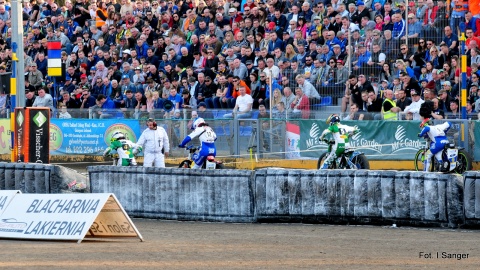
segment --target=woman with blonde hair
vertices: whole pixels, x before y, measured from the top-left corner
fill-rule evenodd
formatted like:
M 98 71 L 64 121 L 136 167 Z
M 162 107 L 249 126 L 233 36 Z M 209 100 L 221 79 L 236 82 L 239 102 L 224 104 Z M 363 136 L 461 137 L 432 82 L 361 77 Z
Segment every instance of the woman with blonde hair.
M 154 102 L 153 95 L 152 91 L 145 91 L 144 95 L 145 95 L 146 98 L 147 112 L 151 113 L 154 109 Z
M 403 60 L 398 59 L 395 64 L 397 68 L 396 77 L 397 78 L 399 78 L 401 72 L 405 72 L 412 78 L 416 78 L 414 74 L 414 73 L 413 69 L 408 66 Z
M 285 58 L 289 59 L 291 61 L 296 60 L 296 53 L 292 45 L 290 44 L 289 43 L 286 47 L 285 52 Z
M 281 102 L 282 102 L 283 96 L 280 90 L 281 89 L 276 88 L 275 90 L 274 88 L 272 103 L 272 111 L 277 111 L 277 107 L 276 105 Z M 269 105 L 270 104 L 266 105 L 269 106 Z

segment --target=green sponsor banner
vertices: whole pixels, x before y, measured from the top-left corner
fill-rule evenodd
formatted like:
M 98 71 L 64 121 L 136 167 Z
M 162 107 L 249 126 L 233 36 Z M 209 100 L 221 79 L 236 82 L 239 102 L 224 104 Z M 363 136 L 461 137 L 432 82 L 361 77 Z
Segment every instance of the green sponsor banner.
M 413 160 L 415 155 L 418 150 L 425 145 L 425 139 L 416 137 L 419 131 L 419 121 L 342 121 L 342 124 L 350 126 L 357 126 L 361 131 L 350 138 L 350 146 L 366 154 L 368 158 L 375 160 Z M 299 145 L 301 156 L 304 157 L 318 158 L 321 154 L 327 150 L 327 145 L 319 141 L 318 139 L 327 125 L 324 121 L 315 120 L 300 121 L 300 140 Z
M 474 149 L 474 160 L 476 161 L 480 161 L 480 121 L 476 121 L 474 124 L 474 143 L 473 141 Z

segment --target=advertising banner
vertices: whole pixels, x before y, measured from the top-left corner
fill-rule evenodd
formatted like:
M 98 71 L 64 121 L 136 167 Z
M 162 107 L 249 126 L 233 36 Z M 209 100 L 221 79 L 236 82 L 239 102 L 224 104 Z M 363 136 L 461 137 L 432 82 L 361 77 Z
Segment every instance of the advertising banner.
M 370 159 L 381 160 L 412 160 L 415 154 L 425 143 L 424 139 L 416 137 L 419 132 L 419 121 L 342 121 L 342 124 L 359 127 L 360 132 L 350 138 L 350 146 L 366 154 Z M 323 152 L 327 150 L 327 145 L 318 139 L 327 125 L 324 121 L 307 120 L 305 121 L 300 121 L 300 140 L 299 145 L 301 156 L 304 157 L 318 158 Z
M 81 242 L 85 236 L 92 237 L 108 236 L 113 237 L 138 237 L 143 241 L 142 237 L 114 195 L 109 193 L 85 194 L 16 194 L 0 217 L 0 238 L 38 239 L 51 240 L 77 240 Z
M 23 108 L 15 108 L 15 113 L 14 115 L 15 119 L 14 124 L 15 122 L 14 146 L 13 151 L 14 151 L 13 156 L 13 162 L 23 162 L 25 161 L 24 156 L 24 138 L 25 134 L 24 130 L 25 124 L 25 109 Z
M 136 142 L 141 133 L 140 121 L 136 120 L 120 120 L 96 119 L 77 119 L 73 121 L 70 119 L 66 120 L 60 119 L 52 119 L 50 133 L 50 151 L 54 154 L 59 155 L 63 154 L 72 155 L 101 155 L 105 149 L 109 146 L 111 137 L 115 131 L 122 131 L 130 141 Z
M 12 149 L 11 146 L 11 136 L 10 119 L 0 119 L 0 154 L 10 154 Z
M 50 162 L 49 141 L 50 117 L 50 108 L 27 108 L 25 112 L 26 112 L 24 135 L 24 139 L 23 143 L 25 152 L 25 162 L 38 163 L 43 163 L 47 164 Z
M 6 209 L 10 202 L 16 194 L 20 194 L 22 192 L 18 190 L 0 190 L 0 216 L 1 216 L 5 209 Z
M 297 159 L 301 157 L 300 154 L 299 144 L 300 138 L 300 129 L 298 125 L 287 122 L 286 125 L 286 131 L 285 142 L 286 146 L 285 147 L 286 151 L 285 155 L 286 159 Z
M 474 146 L 474 157 L 473 157 L 475 161 L 480 161 L 480 121 L 477 121 L 474 126 L 474 130 L 473 134 L 474 140 L 473 144 Z

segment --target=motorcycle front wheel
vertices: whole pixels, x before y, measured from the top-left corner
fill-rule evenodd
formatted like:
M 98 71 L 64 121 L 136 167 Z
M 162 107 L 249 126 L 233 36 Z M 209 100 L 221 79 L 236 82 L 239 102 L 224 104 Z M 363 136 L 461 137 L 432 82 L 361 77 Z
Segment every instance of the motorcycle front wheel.
M 418 150 L 415 156 L 414 161 L 415 170 L 418 171 L 424 171 L 433 172 L 432 168 L 437 168 L 438 165 L 436 159 L 432 157 L 432 161 L 430 162 L 430 166 L 426 171 L 424 167 L 424 163 L 426 156 L 427 150 L 425 149 L 421 149 L 419 150 Z
M 364 154 L 361 154 L 356 156 L 352 159 L 352 163 L 357 167 L 353 169 L 363 169 L 367 170 L 371 168 L 369 166 L 369 162 L 368 160 Z
M 222 163 L 217 163 L 216 165 L 216 169 L 225 169 L 225 165 Z
M 317 164 L 317 169 L 321 169 L 325 160 L 330 153 L 331 152 L 324 152 L 319 158 Z M 336 160 L 332 161 L 327 169 L 336 169 L 336 166 L 335 161 Z
M 461 149 L 458 151 L 457 164 L 457 165 L 455 169 L 454 170 L 455 173 L 462 174 L 466 171 L 471 170 L 472 168 L 472 159 L 469 154 L 465 149 Z

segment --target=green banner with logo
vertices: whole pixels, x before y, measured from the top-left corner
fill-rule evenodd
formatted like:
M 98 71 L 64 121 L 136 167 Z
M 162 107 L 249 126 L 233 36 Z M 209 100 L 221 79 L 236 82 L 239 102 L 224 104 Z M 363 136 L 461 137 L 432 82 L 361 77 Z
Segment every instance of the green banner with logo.
M 476 121 L 474 124 L 474 126 L 473 130 L 474 130 L 472 138 L 473 137 L 474 139 L 473 145 L 474 151 L 474 160 L 476 161 L 480 161 L 480 121 Z
M 416 137 L 419 131 L 419 121 L 342 121 L 342 124 L 359 127 L 360 132 L 351 137 L 350 142 L 350 146 L 366 154 L 368 158 L 375 160 L 413 160 L 415 155 L 418 150 L 425 145 L 425 139 Z M 316 120 L 308 120 L 304 121 L 300 121 L 300 141 L 299 145 L 301 156 L 304 157 L 318 158 L 323 152 L 327 150 L 327 145 L 318 139 L 327 125 L 324 121 Z

